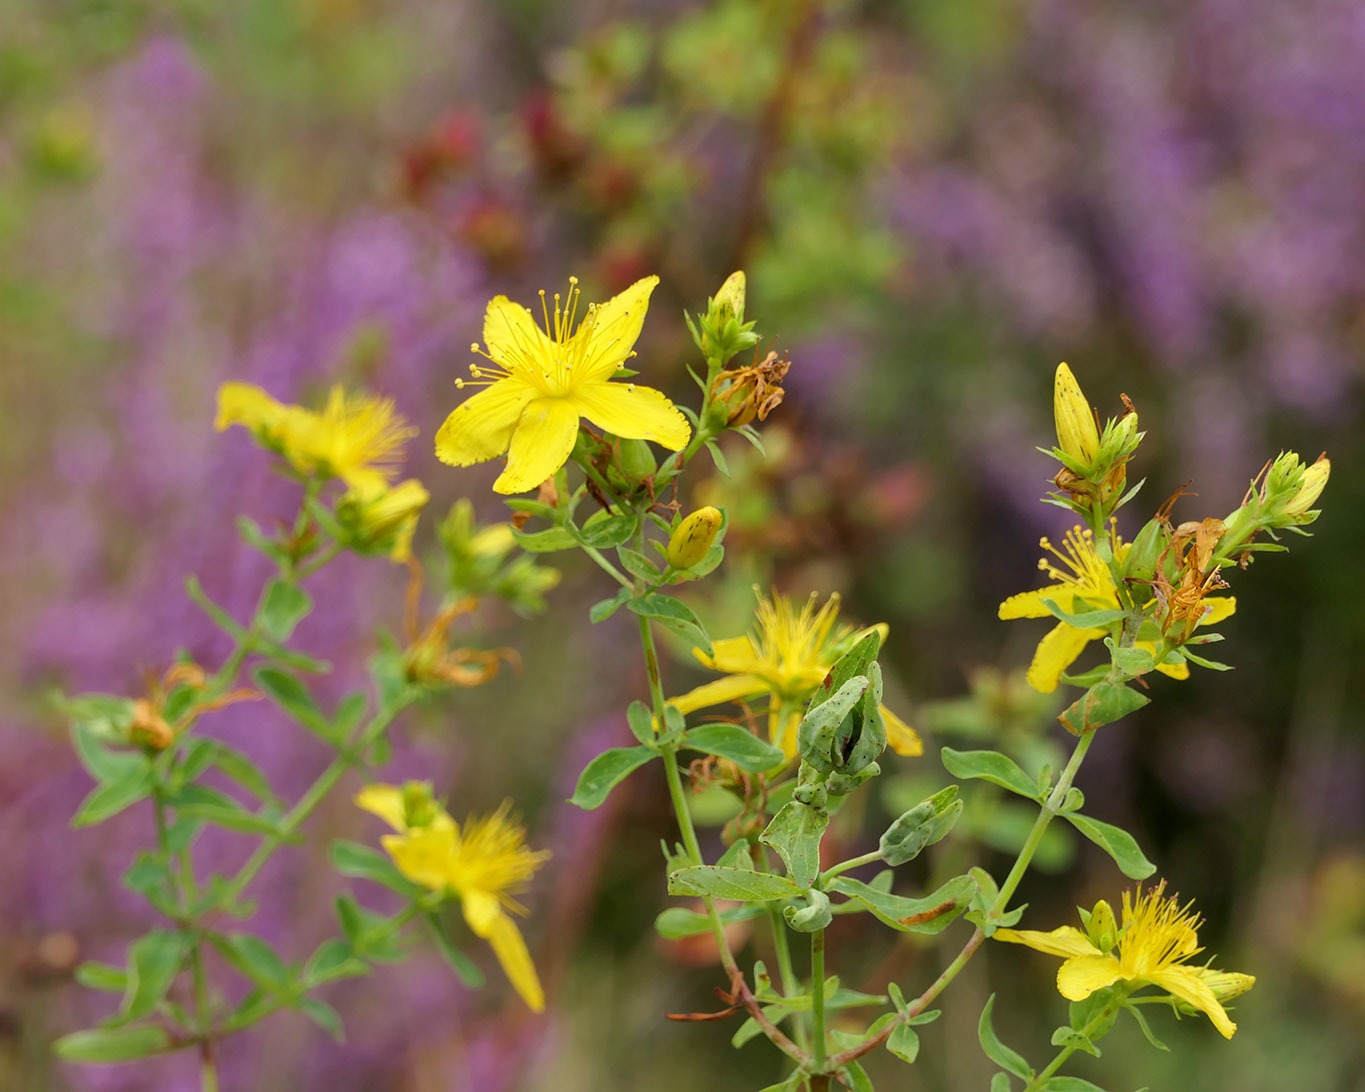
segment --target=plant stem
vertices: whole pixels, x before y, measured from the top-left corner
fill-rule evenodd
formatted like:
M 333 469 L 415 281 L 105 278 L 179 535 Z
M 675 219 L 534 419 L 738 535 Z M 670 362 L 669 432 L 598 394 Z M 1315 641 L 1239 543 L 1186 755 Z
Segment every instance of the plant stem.
M 1079 1047 L 1074 1044 L 1068 1044 L 1062 1048 L 1052 1061 L 1029 1082 L 1023 1092 L 1035 1092 L 1046 1087 L 1049 1080 Z M 1088 1039 L 1095 1030 L 1112 1017 L 1118 1005 L 1117 1000 L 1112 1000 L 1106 1005 L 1085 1025 L 1080 1034 Z
M 793 967 L 787 928 L 776 905 L 770 904 L 767 913 L 773 935 L 773 941 L 779 975 L 779 984 L 784 997 L 793 997 L 797 989 L 797 980 Z M 803 1050 L 809 1050 L 808 1034 L 805 1022 L 797 1019 L 793 1028 L 798 1046 Z
M 634 589 L 634 583 L 597 549 L 580 543 L 581 549 L 601 568 L 616 581 L 624 587 Z
M 822 880 L 827 880 L 863 865 L 883 860 L 882 852 L 879 848 L 849 860 L 837 864 L 824 871 L 821 875 Z
M 816 1072 L 824 1072 L 826 1056 L 826 1036 L 824 1002 L 825 954 L 825 929 L 820 929 L 811 934 L 811 973 L 812 1025 L 813 1049 L 812 1069 Z

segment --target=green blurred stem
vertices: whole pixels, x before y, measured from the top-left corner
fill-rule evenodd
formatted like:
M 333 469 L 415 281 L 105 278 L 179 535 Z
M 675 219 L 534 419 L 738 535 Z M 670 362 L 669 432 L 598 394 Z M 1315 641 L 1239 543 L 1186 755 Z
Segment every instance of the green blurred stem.
M 812 1061 L 812 1069 L 816 1072 L 824 1072 L 826 1056 L 826 1035 L 824 1002 L 825 960 L 825 929 L 820 929 L 811 934 L 811 982 L 813 1054 Z
M 624 587 L 633 590 L 635 587 L 634 583 L 597 549 L 580 543 L 581 549 L 601 568 L 616 581 Z
M 781 991 L 784 997 L 794 997 L 798 987 L 798 983 L 792 962 L 787 928 L 776 905 L 769 904 L 767 914 L 772 931 Z M 809 1050 L 809 1038 L 805 1021 L 798 1020 L 793 1023 L 797 1046 L 804 1050 Z
M 1062 1048 L 1050 1063 L 1029 1082 L 1023 1092 L 1037 1092 L 1046 1088 L 1049 1080 L 1079 1047 L 1075 1045 L 1067 1045 Z M 1121 998 L 1116 997 L 1103 1007 L 1086 1025 L 1079 1033 L 1087 1039 L 1108 1020 L 1112 1017 L 1121 1003 Z
M 883 854 L 880 848 L 835 865 L 824 871 L 821 875 L 822 880 L 827 880 L 863 865 L 883 860 Z

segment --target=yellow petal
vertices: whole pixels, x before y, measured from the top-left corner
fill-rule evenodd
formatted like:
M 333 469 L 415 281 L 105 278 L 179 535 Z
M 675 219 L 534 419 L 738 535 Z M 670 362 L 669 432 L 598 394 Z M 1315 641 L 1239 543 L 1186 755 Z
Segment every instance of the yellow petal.
M 519 362 L 543 359 L 554 354 L 555 350 L 547 335 L 537 325 L 533 316 L 527 308 L 501 295 L 491 300 L 486 311 L 484 325 L 485 347 L 490 358 L 509 369 L 517 366 Z
M 923 755 L 923 743 L 916 731 L 885 706 L 881 706 L 881 710 L 886 728 L 889 748 L 897 754 L 908 757 Z
M 466 920 L 474 934 L 485 939 L 489 937 L 498 918 L 504 916 L 504 912 L 496 897 L 486 892 L 477 890 L 461 892 L 461 907 Z
M 593 381 L 575 385 L 571 398 L 578 412 L 606 431 L 623 438 L 650 440 L 677 451 L 686 445 L 691 435 L 691 428 L 685 416 L 660 391 L 628 382 Z
M 495 955 L 511 983 L 530 1009 L 540 1013 L 544 1008 L 544 994 L 533 963 L 522 936 L 515 923 L 508 915 L 500 913 L 493 922 L 487 936 Z
M 398 870 L 411 881 L 432 890 L 444 890 L 449 886 L 447 876 L 449 863 L 454 851 L 453 827 L 445 825 L 414 829 L 405 835 L 385 835 L 380 842 L 393 859 Z
M 1190 670 L 1187 662 L 1182 660 L 1174 663 L 1162 663 L 1157 665 L 1157 670 L 1169 677 L 1179 680 L 1189 679 Z M 1135 646 L 1154 654 L 1156 650 L 1156 642 L 1144 641 L 1135 642 Z
M 712 669 L 730 674 L 748 673 L 755 674 L 763 667 L 764 663 L 757 654 L 750 639 L 746 636 L 715 640 L 712 644 L 713 655 L 709 657 L 699 649 L 694 649 L 693 653 L 702 664 Z
M 406 831 L 405 811 L 402 788 L 378 782 L 364 787 L 354 798 L 354 803 L 361 808 L 378 816 L 386 822 L 395 830 L 401 832 Z
M 507 466 L 494 484 L 494 491 L 505 494 L 514 494 L 536 488 L 564 465 L 573 449 L 579 426 L 579 414 L 569 400 L 560 398 L 538 398 L 527 404 L 511 437 Z
M 1026 676 L 1029 685 L 1041 693 L 1050 693 L 1056 690 L 1061 674 L 1074 663 L 1089 642 L 1105 635 L 1103 630 L 1082 630 L 1065 623 L 1059 623 L 1040 641 Z
M 1077 613 L 1080 609 L 1077 590 L 1061 585 L 1052 585 L 1041 589 L 1016 594 L 1001 603 L 998 610 L 998 617 L 1003 620 L 1030 618 L 1054 617 L 1042 601 L 1049 600 L 1066 613 Z
M 276 427 L 287 410 L 286 406 L 278 402 L 256 385 L 240 382 L 226 382 L 219 387 L 217 413 L 214 426 L 217 431 L 222 431 L 233 425 L 242 425 L 252 432 L 258 434 Z
M 1100 438 L 1094 415 L 1067 363 L 1063 362 L 1056 369 L 1054 381 L 1054 417 L 1059 447 L 1070 457 L 1087 464 L 1094 460 L 1100 446 Z
M 1106 987 L 1122 977 L 1122 969 L 1118 960 L 1110 955 L 1090 954 L 1069 959 L 1058 969 L 1057 984 L 1059 992 L 1070 1001 L 1083 1000 L 1096 990 Z
M 993 935 L 995 939 L 1022 944 L 1048 954 L 1069 958 L 1092 955 L 1096 954 L 1096 949 L 1085 934 L 1073 926 L 1063 926 L 1049 932 L 1030 930 L 1018 930 L 1007 928 L 998 929 Z
M 1235 596 L 1205 599 L 1206 610 L 1198 625 L 1213 625 L 1219 623 L 1236 612 L 1236 601 Z
M 611 299 L 595 308 L 593 321 L 581 325 L 573 340 L 588 338 L 583 364 L 585 378 L 592 380 L 608 379 L 627 358 L 640 334 L 651 294 L 660 279 L 656 276 L 649 276 L 636 282 Z M 619 435 L 624 435 L 600 422 L 601 426 Z
M 770 700 L 769 730 L 770 742 L 781 749 L 789 759 L 797 757 L 799 738 L 799 727 L 803 714 L 801 708 L 788 705 L 785 709 L 779 697 L 774 694 Z
M 1231 1038 L 1236 1030 L 1236 1024 L 1231 1020 L 1213 992 L 1203 980 L 1198 970 L 1181 965 L 1172 965 L 1157 969 L 1146 976 L 1146 980 L 1207 1015 L 1219 1032 L 1226 1038 Z
M 503 379 L 473 395 L 449 414 L 435 436 L 436 456 L 447 465 L 464 466 L 494 458 L 507 450 L 515 427 L 526 406 L 536 395 L 535 389 L 514 379 Z
M 727 676 L 702 685 L 680 696 L 669 699 L 669 703 L 677 707 L 680 712 L 687 713 L 721 704 L 752 699 L 767 692 L 769 688 L 762 680 L 751 675 L 740 675 Z

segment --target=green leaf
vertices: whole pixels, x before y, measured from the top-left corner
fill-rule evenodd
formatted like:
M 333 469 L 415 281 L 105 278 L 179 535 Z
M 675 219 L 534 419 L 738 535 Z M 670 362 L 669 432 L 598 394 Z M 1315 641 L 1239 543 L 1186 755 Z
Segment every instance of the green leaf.
M 232 618 L 228 612 L 217 604 L 207 595 L 197 577 L 190 576 L 186 581 L 186 591 L 190 598 L 203 610 L 217 626 L 234 639 L 241 640 L 247 638 L 247 629 Z
M 705 445 L 716 469 L 723 477 L 727 478 L 732 477 L 726 460 L 718 445 L 712 440 L 708 440 Z
M 772 746 L 738 724 L 718 723 L 703 724 L 691 730 L 683 737 L 682 746 L 728 759 L 749 773 L 763 773 L 784 762 L 785 756 L 781 749 Z
M 76 967 L 74 974 L 76 981 L 87 988 L 109 992 L 122 993 L 126 991 L 128 979 L 127 971 L 123 968 L 101 962 L 87 961 Z
M 805 1087 L 805 1074 L 799 1070 L 786 1079 L 759 1090 L 759 1092 L 797 1092 Z M 757 1024 L 750 1020 L 757 1032 L 759 1030 Z
M 468 956 L 455 946 L 447 931 L 442 926 L 436 914 L 429 912 L 423 918 L 427 930 L 447 964 L 464 984 L 471 988 L 479 988 L 485 984 L 485 975 Z
M 120 779 L 103 783 L 91 792 L 79 806 L 71 822 L 72 827 L 79 828 L 98 824 L 110 818 L 135 803 L 151 795 L 154 785 L 151 767 L 145 764 L 141 769 L 132 769 Z
M 1214 661 L 1198 655 L 1190 651 L 1188 647 L 1182 647 L 1179 654 L 1186 660 L 1206 669 L 1218 671 L 1226 671 L 1233 670 L 1233 666 L 1218 661 Z
M 1068 1047 L 1073 1051 L 1082 1051 L 1096 1057 L 1100 1056 L 1101 1052 L 1089 1036 L 1078 1030 L 1067 1026 L 1057 1028 L 1051 1037 L 1051 1045 L 1061 1047 Z
M 1082 1078 L 1068 1075 L 1060 1075 L 1050 1078 L 1044 1088 L 1049 1092 L 1106 1092 L 1101 1087 Z
M 1110 651 L 1112 662 L 1128 675 L 1134 677 L 1145 674 L 1155 669 L 1156 663 L 1153 653 L 1145 648 L 1119 646 L 1112 637 L 1106 637 L 1103 642 Z
M 200 785 L 192 785 L 187 787 L 171 802 L 182 815 L 191 816 L 227 829 L 245 833 L 267 836 L 278 836 L 280 832 L 280 817 L 252 812 L 241 804 L 224 793 Z
M 57 1056 L 67 1061 L 90 1064 L 102 1064 L 123 1062 L 158 1054 L 171 1048 L 170 1034 L 162 1027 L 145 1026 L 96 1029 L 76 1032 L 63 1036 L 56 1041 L 53 1048 Z
M 993 750 L 959 751 L 945 746 L 940 753 L 945 770 L 959 779 L 982 779 L 1036 802 L 1040 797 L 1036 783 L 1009 757 Z
M 1099 682 L 1056 718 L 1072 734 L 1077 735 L 1114 722 L 1149 703 L 1149 698 L 1127 686 L 1108 682 Z
M 303 1012 L 338 1043 L 346 1042 L 341 1015 L 330 1005 L 314 997 L 304 997 L 299 1000 L 297 1008 Z
M 569 802 L 585 810 L 593 810 L 602 805 L 612 790 L 632 772 L 655 757 L 655 751 L 643 746 L 626 748 L 611 748 L 595 757 L 581 773 L 576 788 Z
M 783 916 L 789 927 L 798 932 L 811 933 L 821 931 L 829 926 L 833 918 L 831 902 L 827 894 L 820 890 L 812 888 L 804 893 L 800 898 L 783 908 Z
M 708 914 L 680 907 L 670 907 L 661 912 L 655 919 L 654 926 L 657 933 L 665 939 L 676 940 L 709 933 L 711 928 Z M 765 913 L 762 904 L 754 903 L 726 909 L 718 913 L 722 923 L 727 924 L 747 920 Z
M 800 889 L 790 880 L 785 877 L 739 868 L 725 868 L 713 866 L 695 866 L 677 870 L 669 875 L 668 890 L 670 894 L 688 896 L 710 896 L 744 902 L 760 902 L 790 898 L 800 893 Z
M 652 747 L 656 743 L 656 736 L 653 713 L 644 702 L 636 700 L 631 703 L 627 710 L 627 721 L 632 733 L 641 745 Z
M 420 894 L 421 889 L 407 880 L 397 869 L 387 855 L 369 846 L 343 840 L 334 840 L 329 847 L 330 860 L 339 873 L 345 876 L 370 880 L 411 899 Z
M 993 1075 L 989 1088 L 989 1092 L 1011 1092 L 1012 1086 L 1008 1074 L 1002 1072 L 998 1072 Z
M 303 971 L 302 978 L 310 987 L 345 978 L 368 974 L 369 968 L 365 962 L 355 957 L 351 944 L 339 938 L 333 937 L 324 941 L 310 957 Z
M 813 808 L 796 801 L 791 801 L 778 810 L 758 840 L 775 849 L 784 862 L 793 881 L 800 888 L 810 888 L 820 871 L 820 844 L 829 823 L 829 813 L 823 808 Z
M 60 696 L 54 699 L 57 710 L 71 721 L 75 746 L 83 765 L 97 781 L 113 780 L 123 775 L 131 762 L 147 762 L 143 755 L 136 751 L 108 749 L 107 744 L 126 744 L 134 715 L 134 702 L 129 698 L 100 694 L 86 694 L 71 698 Z
M 1079 629 L 1100 629 L 1126 618 L 1128 612 L 1118 609 L 1106 609 L 1069 613 L 1063 610 L 1053 600 L 1043 599 L 1040 604 L 1059 620 Z
M 898 931 L 931 934 L 940 932 L 954 919 L 966 910 L 976 889 L 976 885 L 969 875 L 954 877 L 930 895 L 917 899 L 891 894 L 847 876 L 837 877 L 827 885 L 830 891 L 840 893 L 861 904 L 883 923 Z
M 614 513 L 602 509 L 588 519 L 578 531 L 578 541 L 585 545 L 599 550 L 610 549 L 620 546 L 631 540 L 639 528 L 638 516 L 632 511 Z
M 252 674 L 263 691 L 286 713 L 310 731 L 328 741 L 332 739 L 332 727 L 305 685 L 293 675 L 272 667 L 260 667 Z
M 523 550 L 529 553 L 547 553 L 576 548 L 578 544 L 571 532 L 563 527 L 555 527 L 541 532 L 527 533 L 520 531 L 513 527 L 512 532 L 513 538 Z
M 885 1044 L 887 1050 L 906 1063 L 912 1063 L 916 1060 L 919 1050 L 920 1043 L 918 1035 L 913 1028 L 901 1022 L 892 1032 Z
M 212 765 L 227 777 L 241 786 L 261 801 L 271 803 L 279 802 L 264 774 L 245 754 L 222 742 L 204 737 L 199 737 L 193 742 L 204 745 L 211 757 Z
M 261 631 L 274 642 L 281 644 L 289 640 L 299 622 L 313 610 L 312 597 L 300 587 L 279 578 L 273 578 L 267 586 L 258 617 Z
M 895 868 L 913 859 L 924 849 L 942 839 L 952 830 L 963 810 L 963 802 L 958 799 L 958 786 L 951 784 L 902 814 L 883 834 L 879 840 L 879 849 L 885 862 Z
M 874 1086 L 864 1069 L 856 1062 L 851 1062 L 840 1072 L 847 1079 L 848 1087 L 854 1092 L 875 1092 Z
M 622 587 L 614 596 L 596 603 L 589 609 L 589 619 L 591 623 L 595 624 L 605 620 L 613 615 L 631 597 L 632 589 Z
M 151 930 L 134 942 L 129 951 L 128 960 L 128 982 L 120 1009 L 121 1016 L 128 1021 L 136 1020 L 151 1013 L 163 1000 L 176 977 L 189 946 L 188 939 L 181 933 L 164 930 Z
M 651 620 L 689 640 L 708 657 L 714 654 L 712 643 L 702 624 L 690 607 L 677 598 L 652 591 L 641 598 L 629 601 L 625 606 L 634 613 Z
M 274 991 L 287 983 L 291 977 L 290 969 L 267 942 L 254 934 L 209 934 L 208 939 L 230 964 L 257 984 Z
M 1132 879 L 1141 880 L 1153 874 L 1157 867 L 1146 858 L 1134 838 L 1121 828 L 1072 812 L 1063 812 L 1063 817 L 1071 823 L 1087 838 L 1106 851 L 1115 861 L 1124 875 Z
M 622 546 L 617 548 L 617 555 L 623 566 L 629 574 L 644 581 L 649 585 L 653 585 L 658 579 L 660 575 L 660 569 L 643 554 L 636 550 Z
M 1001 1042 L 996 1035 L 992 1025 L 991 1014 L 996 994 L 991 994 L 984 1007 L 978 1025 L 978 1037 L 984 1052 L 990 1060 L 1011 1074 L 1027 1082 L 1032 1079 L 1034 1072 L 1024 1057 Z

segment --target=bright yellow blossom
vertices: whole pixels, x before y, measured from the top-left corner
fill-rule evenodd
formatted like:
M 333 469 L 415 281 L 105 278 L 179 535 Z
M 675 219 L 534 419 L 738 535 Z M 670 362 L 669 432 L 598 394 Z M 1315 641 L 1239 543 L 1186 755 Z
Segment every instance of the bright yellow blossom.
M 1117 589 L 1109 566 L 1098 556 L 1092 532 L 1076 527 L 1067 532 L 1060 551 L 1045 538 L 1039 543 L 1061 566 L 1044 557 L 1038 565 L 1055 582 L 1043 588 L 1017 594 L 1000 603 L 999 618 L 1006 619 L 1053 617 L 1043 601 L 1051 601 L 1062 611 L 1072 614 L 1120 608 Z M 1039 642 L 1026 678 L 1034 689 L 1047 694 L 1055 690 L 1062 674 L 1073 664 L 1090 642 L 1109 636 L 1109 628 L 1080 628 L 1060 620 Z M 1235 598 L 1205 598 L 1206 609 L 1199 624 L 1214 624 L 1235 612 Z M 1187 663 L 1159 663 L 1156 669 L 1178 680 L 1189 676 Z M 1115 557 L 1121 562 L 1129 546 L 1113 535 Z M 1155 654 L 1155 641 L 1139 640 L 1135 645 Z
M 1237 1029 L 1220 1003 L 1250 989 L 1255 977 L 1187 965 L 1187 961 L 1201 951 L 1197 933 L 1202 919 L 1164 893 L 1164 883 L 1143 894 L 1140 889 L 1135 898 L 1125 891 L 1121 926 L 1116 930 L 1096 927 L 1100 918 L 1112 926 L 1113 917 L 1105 903 L 1097 904 L 1086 933 L 1069 925 L 1047 932 L 1028 930 L 998 929 L 995 938 L 1065 958 L 1056 978 L 1059 992 L 1069 1001 L 1079 1001 L 1119 981 L 1133 989 L 1150 983 L 1191 1008 L 1207 1015 L 1224 1038 L 1231 1038 Z
M 355 804 L 385 820 L 399 833 L 382 837 L 381 842 L 400 872 L 411 881 L 432 890 L 451 892 L 459 898 L 466 922 L 477 936 L 488 940 L 510 982 L 533 1012 L 544 1009 L 544 992 L 526 946 L 512 915 L 527 913 L 513 897 L 524 889 L 549 852 L 527 849 L 524 829 L 512 819 L 507 801 L 490 816 L 468 819 L 461 828 L 419 783 L 401 787 L 379 784 L 369 786 L 356 797 Z
M 417 433 L 397 412 L 392 400 L 361 393 L 348 393 L 340 386 L 333 387 L 321 412 L 279 402 L 255 385 L 233 382 L 220 386 L 215 426 L 220 432 L 233 425 L 242 425 L 269 449 L 281 453 L 300 474 L 339 478 L 357 495 L 366 499 L 384 491 L 397 473 L 405 441 Z
M 1054 381 L 1054 418 L 1059 448 L 1069 457 L 1079 463 L 1087 466 L 1093 462 L 1099 450 L 1100 438 L 1094 413 L 1067 364 L 1063 362 L 1057 366 Z
M 530 311 L 500 295 L 488 304 L 484 325 L 485 356 L 489 363 L 470 365 L 472 380 L 457 380 L 457 386 L 482 385 L 486 387 L 449 414 L 436 436 L 436 455 L 445 463 L 461 467 L 508 454 L 507 466 L 493 485 L 497 493 L 512 494 L 533 489 L 563 466 L 573 449 L 582 417 L 620 438 L 651 440 L 675 451 L 687 445 L 691 428 L 682 413 L 659 391 L 630 382 L 611 382 L 616 373 L 633 354 L 657 276 L 640 280 L 606 303 L 589 305 L 575 330 L 580 294 L 574 277 L 565 301 L 556 293 L 552 317 L 541 293 L 545 330 L 538 327 Z
M 856 631 L 850 626 L 836 626 L 840 597 L 834 594 L 817 611 L 813 594 L 798 612 L 787 598 L 774 593 L 770 599 L 760 599 L 756 611 L 756 633 L 714 641 L 712 657 L 695 648 L 694 655 L 706 666 L 727 675 L 669 701 L 684 713 L 728 702 L 748 702 L 767 695 L 769 706 L 769 736 L 790 758 L 797 754 L 797 730 L 805 708 L 834 664 L 868 630 Z M 916 731 L 883 705 L 882 712 L 891 749 L 904 756 L 922 755 L 923 745 Z M 885 638 L 886 625 L 874 627 Z

